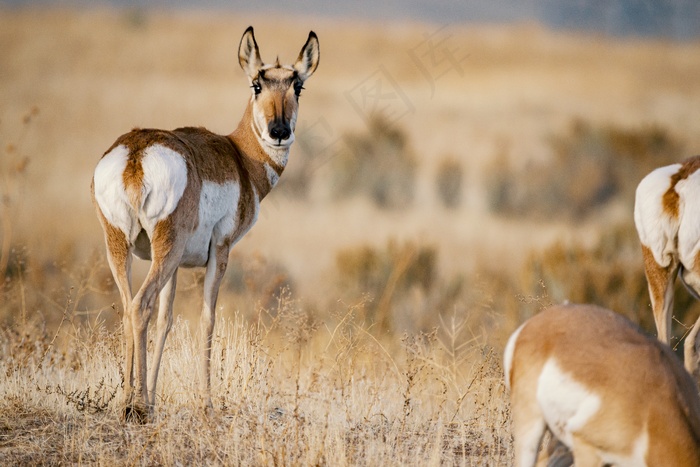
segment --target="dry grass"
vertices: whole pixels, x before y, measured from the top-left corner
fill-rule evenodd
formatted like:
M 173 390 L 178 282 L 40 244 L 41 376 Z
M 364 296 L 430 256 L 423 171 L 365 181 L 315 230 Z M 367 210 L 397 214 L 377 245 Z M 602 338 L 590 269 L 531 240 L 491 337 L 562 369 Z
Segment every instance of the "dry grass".
M 197 346 L 186 321 L 176 320 L 164 356 L 154 421 L 144 426 L 123 424 L 118 417 L 122 382 L 120 334 L 109 332 L 99 321 L 80 324 L 69 312 L 53 337 L 32 324 L 4 328 L 0 341 L 3 353 L 0 370 L 6 376 L 0 388 L 0 460 L 4 465 L 85 464 L 133 465 L 174 464 L 314 465 L 463 464 L 507 463 L 511 456 L 507 408 L 499 361 L 495 351 L 479 341 L 450 347 L 434 333 L 395 340 L 377 335 L 352 319 L 357 307 L 347 307 L 343 316 L 317 324 L 287 295 L 281 296 L 274 310 L 261 310 L 254 324 L 238 316 L 218 319 L 214 341 L 212 377 L 214 410 L 206 414 L 198 409 L 196 370 L 192 365 Z
M 582 167 L 572 170 L 566 157 L 601 141 L 597 147 L 634 157 L 665 140 L 664 158 L 682 147 L 697 152 L 700 108 L 700 44 L 644 40 L 624 40 L 549 32 L 533 25 L 438 27 L 424 24 L 360 24 L 316 18 L 269 18 L 208 13 L 18 10 L 0 13 L 0 232 L 0 369 L 6 376 L 0 385 L 0 464 L 57 464 L 508 465 L 512 460 L 508 407 L 501 378 L 500 354 L 507 335 L 525 318 L 549 302 L 575 298 L 621 309 L 648 327 L 649 314 L 627 193 L 641 173 L 635 162 L 613 167 L 618 191 L 609 202 L 586 211 L 586 216 L 507 217 L 493 215 L 489 207 L 490 175 L 532 177 L 524 168 L 556 160 L 567 169 L 560 182 L 566 186 Z M 235 249 L 220 297 L 213 366 L 213 412 L 199 412 L 193 362 L 197 337 L 189 332 L 201 301 L 201 272 L 181 271 L 174 329 L 166 344 L 154 421 L 142 427 L 119 422 L 122 379 L 118 297 L 102 255 L 102 238 L 87 193 L 96 160 L 118 135 L 134 126 L 171 128 L 195 123 L 223 133 L 234 129 L 249 91 L 234 58 L 240 33 L 253 23 L 264 59 L 293 60 L 311 28 L 321 37 L 322 63 L 302 99 L 297 141 L 281 186 L 264 203 L 258 224 Z M 424 56 L 432 33 L 463 61 L 455 69 Z M 359 104 L 374 85 L 402 99 L 383 101 L 385 121 Z M 344 175 L 367 196 L 334 197 L 334 182 L 345 167 L 353 169 Z M 689 300 L 680 293 L 677 316 L 683 323 L 693 318 Z M 579 181 L 573 197 L 590 206 L 590 194 Z M 537 209 L 532 198 L 520 203 L 531 212 Z M 377 161 L 387 161 L 384 172 L 372 171 Z M 144 265 L 136 264 L 137 283 Z

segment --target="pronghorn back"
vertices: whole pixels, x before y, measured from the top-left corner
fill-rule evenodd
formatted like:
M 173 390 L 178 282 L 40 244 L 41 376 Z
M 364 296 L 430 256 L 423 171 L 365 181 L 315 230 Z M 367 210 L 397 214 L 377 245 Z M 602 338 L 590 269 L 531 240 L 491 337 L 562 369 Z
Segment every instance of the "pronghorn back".
M 624 317 L 608 310 L 588 305 L 561 305 L 545 310 L 523 324 L 509 339 L 504 356 L 505 381 L 511 390 L 517 465 L 533 465 L 545 425 L 562 442 L 572 449 L 578 465 L 586 465 L 584 456 L 615 465 L 659 465 L 700 466 L 700 400 L 695 384 L 668 346 L 643 334 Z

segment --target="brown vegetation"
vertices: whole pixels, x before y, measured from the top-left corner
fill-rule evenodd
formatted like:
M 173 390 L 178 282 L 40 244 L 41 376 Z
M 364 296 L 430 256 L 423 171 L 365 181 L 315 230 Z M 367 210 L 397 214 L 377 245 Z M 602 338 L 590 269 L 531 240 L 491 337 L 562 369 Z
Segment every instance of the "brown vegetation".
M 490 206 L 493 211 L 503 214 L 544 218 L 554 216 L 575 219 L 594 213 L 607 203 L 618 199 L 626 200 L 626 207 L 630 212 L 637 183 L 648 173 L 655 168 L 670 164 L 684 158 L 683 146 L 667 129 L 656 126 L 628 129 L 615 126 L 596 127 L 589 122 L 575 119 L 568 134 L 551 138 L 551 147 L 554 155 L 552 160 L 530 164 L 522 169 L 503 169 L 502 162 L 493 166 L 489 178 Z
M 631 190 L 651 167 L 690 156 L 700 145 L 695 125 L 700 118 L 699 45 L 557 34 L 532 26 L 451 26 L 444 38 L 469 72 L 417 63 L 433 25 L 366 25 L 308 18 L 275 19 L 230 15 L 97 11 L 18 11 L 0 14 L 0 196 L 0 370 L 6 377 L 0 388 L 0 464 L 144 464 L 507 465 L 512 461 L 509 416 L 499 362 L 504 339 L 523 320 L 547 304 L 566 300 L 590 302 L 620 311 L 652 331 L 639 247 L 631 220 Z M 88 196 L 92 169 L 113 138 L 134 126 L 171 128 L 199 124 L 218 132 L 231 131 L 249 92 L 233 56 L 241 31 L 253 22 L 266 59 L 296 57 L 289 44 L 315 29 L 325 57 L 302 98 L 295 146 L 281 184 L 263 204 L 259 223 L 234 250 L 220 295 L 213 364 L 213 412 L 205 414 L 197 410 L 191 319 L 198 317 L 201 271 L 180 272 L 174 330 L 165 348 L 155 421 L 144 426 L 123 425 L 118 419 L 123 373 L 118 296 L 104 259 L 102 239 Z M 377 86 L 405 100 L 385 101 L 386 113 L 364 113 L 360 98 Z M 677 340 L 698 312 L 693 300 L 680 290 L 676 296 Z M 136 283 L 143 275 L 143 263 L 136 262 Z

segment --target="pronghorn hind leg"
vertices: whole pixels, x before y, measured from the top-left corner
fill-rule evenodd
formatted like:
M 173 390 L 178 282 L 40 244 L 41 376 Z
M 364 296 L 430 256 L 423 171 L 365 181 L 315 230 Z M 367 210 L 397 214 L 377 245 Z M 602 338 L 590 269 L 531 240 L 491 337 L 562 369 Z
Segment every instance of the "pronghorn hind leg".
M 133 396 L 134 372 L 133 364 L 134 350 L 134 344 L 131 320 L 129 310 L 132 300 L 131 280 L 130 276 L 132 259 L 131 250 L 125 234 L 119 229 L 109 224 L 99 211 L 98 211 L 105 235 L 107 258 L 110 269 L 119 291 L 122 303 L 122 317 L 124 341 L 124 357 L 125 365 L 124 369 L 125 387 L 125 405 L 129 405 Z
M 535 467 L 538 457 L 538 453 L 547 428 L 543 415 L 539 407 L 533 394 L 523 394 L 521 390 L 519 394 L 513 394 L 511 398 L 513 411 L 512 415 L 513 419 L 513 428 L 515 447 L 515 467 Z
M 125 412 L 126 418 L 141 422 L 148 420 L 152 408 L 148 397 L 147 374 L 147 330 L 151 315 L 155 306 L 157 296 L 174 275 L 180 263 L 185 246 L 186 238 L 175 234 L 172 230 L 172 219 L 168 218 L 157 223 L 154 229 L 151 241 L 151 254 L 152 260 L 150 269 L 141 287 L 135 296 L 129 309 L 131 316 L 134 344 L 134 366 L 135 394 Z M 154 356 L 159 362 L 161 356 Z
M 213 338 L 213 332 L 215 321 L 216 304 L 220 285 L 228 264 L 229 245 L 228 241 L 221 245 L 216 245 L 214 239 L 212 239 L 204 281 L 203 305 L 200 320 L 200 336 L 201 342 L 200 369 L 201 373 L 200 378 L 202 402 L 206 409 L 213 407 L 211 400 L 211 350 Z
M 158 315 L 156 325 L 156 332 L 155 347 L 148 373 L 148 382 L 149 402 L 151 406 L 155 405 L 156 389 L 158 374 L 165 342 L 168 334 L 172 326 L 173 318 L 173 304 L 175 296 L 177 277 L 177 269 L 160 292 L 158 302 Z
M 642 244 L 642 250 L 645 270 L 655 323 L 659 340 L 667 344 L 670 343 L 672 323 L 674 296 L 674 283 L 679 267 L 678 259 L 672 259 L 669 265 L 665 267 L 659 265 L 654 258 L 651 249 Z
M 686 368 L 697 381 L 700 381 L 700 317 L 699 317 L 685 338 L 684 349 L 684 363 Z M 700 299 L 698 292 L 700 289 L 700 273 L 699 268 L 693 268 L 692 270 L 684 269 L 681 274 L 682 281 L 688 290 L 696 299 Z
M 698 383 L 700 381 L 700 316 L 687 336 L 684 346 L 684 363 L 686 368 Z

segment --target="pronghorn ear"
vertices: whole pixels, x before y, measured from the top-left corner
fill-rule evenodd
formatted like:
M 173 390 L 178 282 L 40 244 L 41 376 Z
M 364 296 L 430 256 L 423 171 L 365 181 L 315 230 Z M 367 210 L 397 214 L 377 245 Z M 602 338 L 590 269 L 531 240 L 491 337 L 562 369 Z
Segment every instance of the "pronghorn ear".
M 314 32 L 310 31 L 308 38 L 300 53 L 296 63 L 294 64 L 294 68 L 297 72 L 301 80 L 304 81 L 310 77 L 315 71 L 318 65 L 320 56 L 320 51 L 318 38 Z
M 259 68 L 263 66 L 263 63 L 261 59 L 258 46 L 255 40 L 253 27 L 249 26 L 244 33 L 241 39 L 239 47 L 239 64 L 249 77 L 252 78 L 257 75 Z

